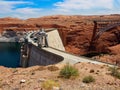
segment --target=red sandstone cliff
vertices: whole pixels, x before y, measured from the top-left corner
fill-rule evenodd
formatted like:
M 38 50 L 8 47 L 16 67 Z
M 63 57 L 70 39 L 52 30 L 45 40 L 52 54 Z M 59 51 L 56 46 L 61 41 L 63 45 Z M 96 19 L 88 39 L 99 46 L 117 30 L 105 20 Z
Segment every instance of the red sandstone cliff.
M 80 15 L 72 16 L 65 16 L 59 15 L 57 16 L 47 16 L 39 18 L 33 18 L 25 20 L 21 20 L 16 18 L 1 18 L 0 21 L 0 31 L 2 31 L 6 29 L 21 30 L 34 30 L 38 29 L 42 27 L 43 28 L 58 28 L 59 31 L 64 44 L 67 52 L 73 53 L 78 55 L 82 55 L 88 53 L 89 48 L 93 32 L 94 24 L 92 20 L 92 19 L 96 19 L 100 18 L 104 20 L 105 19 L 115 19 L 119 18 L 119 15 L 115 15 L 99 16 L 78 16 Z M 97 41 L 95 45 L 96 49 L 96 52 L 107 52 L 112 53 L 114 48 L 111 49 L 113 50 L 109 50 L 110 48 L 115 46 L 119 44 L 120 42 L 120 37 L 119 39 L 120 33 L 120 27 L 118 26 L 102 34 L 102 35 Z M 117 49 L 120 49 L 120 47 L 117 47 Z M 118 54 L 117 52 L 116 55 Z

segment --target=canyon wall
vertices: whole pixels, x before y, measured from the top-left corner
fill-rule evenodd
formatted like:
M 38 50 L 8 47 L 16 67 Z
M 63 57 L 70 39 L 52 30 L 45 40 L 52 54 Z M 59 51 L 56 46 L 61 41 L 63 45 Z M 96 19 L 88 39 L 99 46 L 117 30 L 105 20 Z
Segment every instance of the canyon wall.
M 59 15 L 57 16 L 47 16 L 39 18 L 33 18 L 25 20 L 23 20 L 12 18 L 7 18 L 0 19 L 0 31 L 2 31 L 6 29 L 6 28 L 10 28 L 16 30 L 37 30 L 41 28 L 57 28 L 58 30 L 64 45 L 66 51 L 77 55 L 83 55 L 89 53 L 89 49 L 91 40 L 93 33 L 94 24 L 92 20 L 99 19 L 103 20 L 108 19 L 120 19 L 120 15 L 113 15 L 89 16 L 79 16 L 81 15 L 67 16 Z M 110 54 L 118 55 L 120 53 L 113 53 L 113 49 L 115 49 L 117 47 L 114 47 L 114 46 L 118 45 L 117 48 L 118 49 L 120 49 L 119 47 L 120 41 L 119 34 L 120 36 L 120 26 L 118 26 L 102 34 L 100 38 L 99 38 L 95 44 L 96 52 L 100 53 L 102 52 L 106 52 Z M 112 48 L 113 46 L 114 48 Z M 15 25 L 12 25 L 13 24 Z

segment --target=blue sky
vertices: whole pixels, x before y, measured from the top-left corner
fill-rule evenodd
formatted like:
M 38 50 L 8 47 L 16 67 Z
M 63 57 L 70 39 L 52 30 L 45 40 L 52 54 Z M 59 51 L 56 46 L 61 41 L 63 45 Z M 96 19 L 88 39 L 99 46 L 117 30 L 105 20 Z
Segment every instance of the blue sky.
M 93 15 L 110 14 L 120 14 L 120 0 L 0 0 L 0 17 L 15 17 L 24 19 L 31 18 L 39 17 L 43 16 L 54 15 Z

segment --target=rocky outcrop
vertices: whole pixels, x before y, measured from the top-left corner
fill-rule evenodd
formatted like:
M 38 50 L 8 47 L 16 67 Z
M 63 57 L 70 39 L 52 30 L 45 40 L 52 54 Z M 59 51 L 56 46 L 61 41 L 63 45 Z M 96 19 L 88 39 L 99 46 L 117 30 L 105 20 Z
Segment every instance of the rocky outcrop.
M 120 54 L 120 44 L 113 46 L 108 48 L 108 50 L 110 53 L 115 55 Z

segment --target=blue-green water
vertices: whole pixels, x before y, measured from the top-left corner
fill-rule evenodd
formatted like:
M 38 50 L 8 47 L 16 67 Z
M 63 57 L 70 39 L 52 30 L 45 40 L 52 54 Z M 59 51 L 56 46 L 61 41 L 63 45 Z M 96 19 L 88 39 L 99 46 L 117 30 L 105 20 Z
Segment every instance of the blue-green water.
M 20 43 L 12 42 L 13 43 L 0 42 L 0 65 L 7 67 L 13 67 L 11 68 L 19 67 L 20 57 Z

